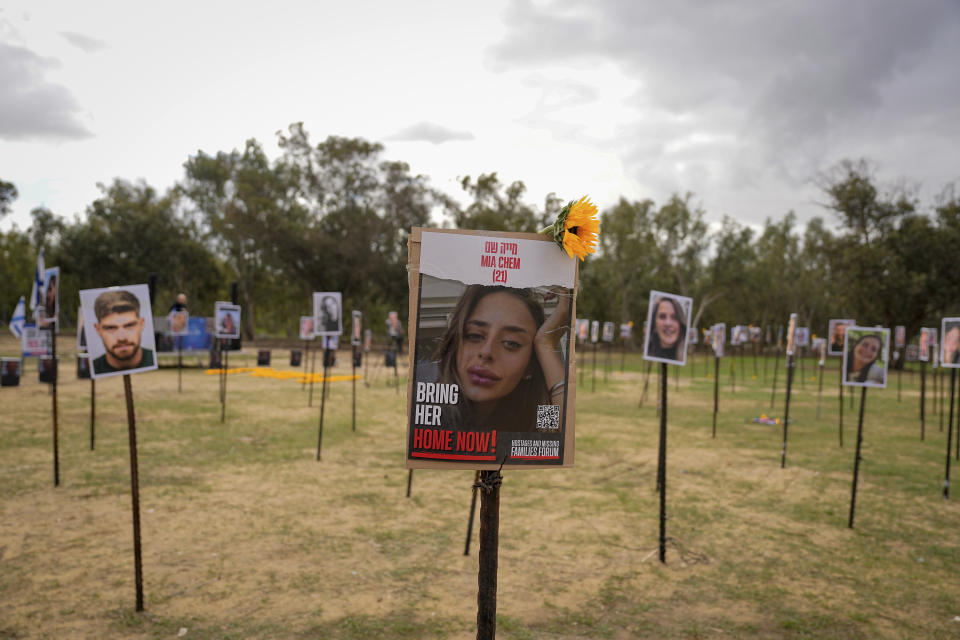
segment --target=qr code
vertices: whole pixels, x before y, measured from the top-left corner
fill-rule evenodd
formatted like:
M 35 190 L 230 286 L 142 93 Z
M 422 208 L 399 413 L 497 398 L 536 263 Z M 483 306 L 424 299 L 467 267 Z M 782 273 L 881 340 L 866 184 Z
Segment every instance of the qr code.
M 537 414 L 537 431 L 554 431 L 559 430 L 560 414 L 560 406 L 556 405 L 538 405 Z

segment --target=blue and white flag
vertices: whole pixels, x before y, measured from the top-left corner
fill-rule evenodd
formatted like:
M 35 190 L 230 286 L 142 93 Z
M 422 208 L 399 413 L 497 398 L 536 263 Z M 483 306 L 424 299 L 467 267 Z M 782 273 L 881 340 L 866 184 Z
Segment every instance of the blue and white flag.
M 35 311 L 38 306 L 43 307 L 43 296 L 46 272 L 44 260 L 44 249 L 41 247 L 38 257 L 37 267 L 33 284 L 29 306 L 30 311 Z
M 23 332 L 23 328 L 25 324 L 25 301 L 23 296 L 21 296 L 9 324 L 10 330 L 17 339 L 21 338 Z

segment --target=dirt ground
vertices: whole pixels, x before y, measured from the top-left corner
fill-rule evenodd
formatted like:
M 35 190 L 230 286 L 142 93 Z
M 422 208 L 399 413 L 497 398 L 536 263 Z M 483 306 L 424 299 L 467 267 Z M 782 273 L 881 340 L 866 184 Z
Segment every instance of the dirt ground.
M 355 431 L 350 379 L 333 382 L 325 405 L 322 460 L 316 461 L 321 385 L 310 392 L 299 382 L 236 373 L 228 377 L 226 419 L 221 424 L 217 377 L 199 369 L 169 369 L 132 377 L 137 424 L 145 613 L 135 613 L 128 434 L 121 378 L 96 382 L 96 449 L 90 450 L 90 383 L 65 370 L 58 385 L 60 486 L 53 487 L 51 395 L 29 367 L 20 388 L 0 388 L 0 638 L 472 638 L 475 633 L 477 582 L 476 522 L 469 554 L 464 556 L 473 472 L 415 470 L 409 498 L 404 465 L 405 391 L 377 358 L 357 384 Z M 768 408 L 770 386 L 747 378 L 736 392 L 724 384 L 718 439 L 711 439 L 712 384 L 701 369 L 669 378 L 668 563 L 657 559 L 659 518 L 655 478 L 658 419 L 653 393 L 638 407 L 645 373 L 635 362 L 634 371 L 612 371 L 590 392 L 590 380 L 578 391 L 576 467 L 569 469 L 505 472 L 502 491 L 498 595 L 498 633 L 502 638 L 960 637 L 960 604 L 955 577 L 960 566 L 960 510 L 937 495 L 942 451 L 935 417 L 928 426 L 932 442 L 916 443 L 912 386 L 899 404 L 889 389 L 868 433 L 865 460 L 885 459 L 884 465 L 864 463 L 855 530 L 846 528 L 855 424 L 848 423 L 846 449 L 836 444 L 835 394 L 829 420 L 814 424 L 815 385 L 795 394 L 797 420 L 787 469 L 779 468 L 781 429 L 746 422 Z M 335 375 L 349 378 L 349 353 L 341 352 Z M 289 371 L 286 352 L 274 352 L 274 370 Z

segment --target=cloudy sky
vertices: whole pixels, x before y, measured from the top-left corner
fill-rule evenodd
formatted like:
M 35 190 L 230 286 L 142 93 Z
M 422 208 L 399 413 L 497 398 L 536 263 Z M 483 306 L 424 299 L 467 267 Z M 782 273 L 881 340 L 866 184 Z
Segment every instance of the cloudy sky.
M 254 3 L 169 0 L 163 3 L 6 1 L 0 13 L 0 176 L 16 185 L 21 195 L 0 228 L 29 225 L 29 210 L 41 205 L 67 217 L 82 212 L 112 178 L 142 179 L 162 191 L 181 178 L 183 161 L 200 149 L 212 152 L 237 148 L 253 136 L 275 155 L 275 131 L 302 120 L 316 143 L 330 134 L 382 141 L 386 158 L 406 161 L 436 187 L 458 195 L 457 177 L 496 170 L 504 181 L 524 180 L 532 204 L 553 191 L 566 200 L 588 193 L 603 209 L 620 198 L 665 200 L 672 192 L 692 192 L 714 222 L 726 214 L 751 225 L 794 209 L 802 221 L 824 213 L 813 178 L 842 159 L 864 157 L 874 162 L 880 182 L 906 178 L 918 183 L 925 204 L 960 173 L 960 3 L 955 0 L 714 0 L 601 0 L 377 1 L 369 0 Z

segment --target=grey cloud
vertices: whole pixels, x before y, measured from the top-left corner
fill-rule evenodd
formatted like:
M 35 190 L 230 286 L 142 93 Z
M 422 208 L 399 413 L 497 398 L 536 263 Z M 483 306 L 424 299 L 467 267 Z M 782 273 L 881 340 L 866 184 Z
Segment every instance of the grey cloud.
M 76 32 L 66 31 L 61 31 L 59 34 L 71 44 L 88 53 L 95 53 L 107 48 L 107 45 L 103 42 Z
M 681 184 L 683 189 L 759 184 L 770 178 L 796 188 L 827 163 L 868 150 L 883 152 L 881 140 L 908 132 L 912 139 L 952 137 L 959 144 L 960 77 L 955 61 L 960 58 L 960 4 L 947 0 L 847 0 L 843 2 L 798 0 L 770 3 L 742 0 L 702 1 L 596 0 L 589 2 L 559 0 L 546 4 L 515 0 L 506 14 L 507 36 L 487 53 L 492 68 L 499 70 L 536 69 L 550 64 L 612 62 L 640 85 L 631 102 L 637 118 L 624 124 L 624 134 L 609 144 L 619 146 L 629 167 L 655 183 L 680 183 L 692 176 L 701 184 Z M 705 133 L 710 140 L 693 145 L 676 144 L 694 133 Z M 886 164 L 894 171 L 911 169 L 901 158 Z
M 426 122 L 419 122 L 396 133 L 388 137 L 388 139 L 404 141 L 424 141 L 436 144 L 458 140 L 470 140 L 474 139 L 474 135 L 469 132 L 452 130 L 437 124 Z
M 56 60 L 39 56 L 26 48 L 0 43 L 0 84 L 4 89 L 0 94 L 0 138 L 8 140 L 49 139 L 82 139 L 92 135 L 77 118 L 79 108 L 74 97 L 67 88 L 47 81 L 43 78 L 45 71 L 58 65 Z

